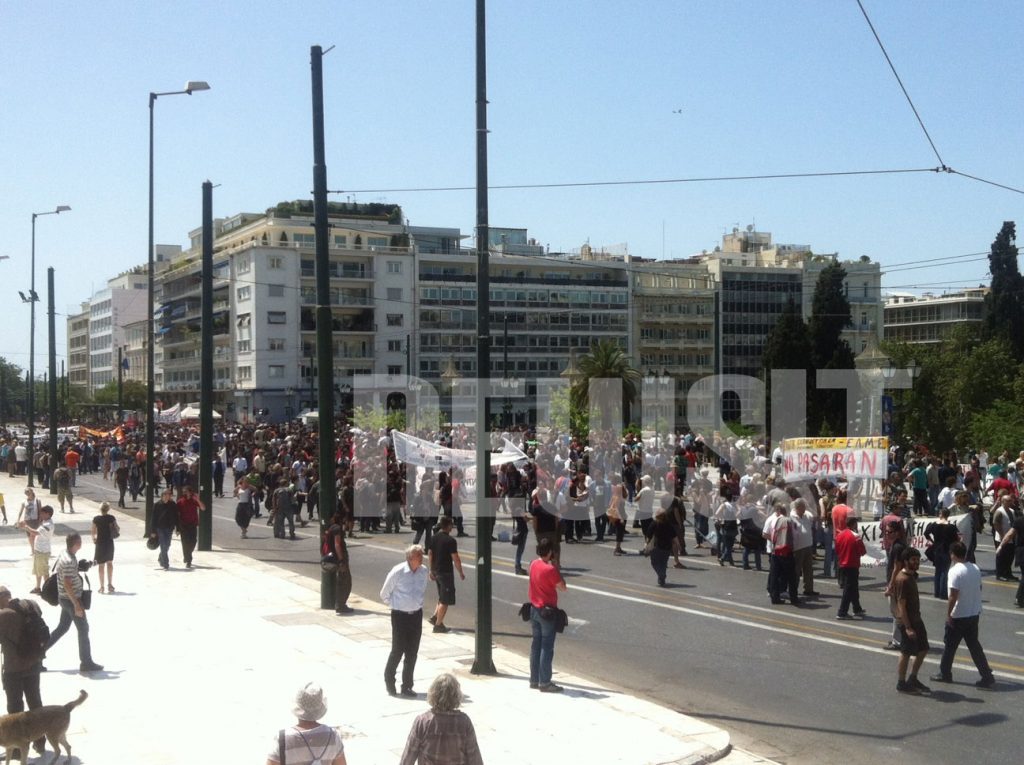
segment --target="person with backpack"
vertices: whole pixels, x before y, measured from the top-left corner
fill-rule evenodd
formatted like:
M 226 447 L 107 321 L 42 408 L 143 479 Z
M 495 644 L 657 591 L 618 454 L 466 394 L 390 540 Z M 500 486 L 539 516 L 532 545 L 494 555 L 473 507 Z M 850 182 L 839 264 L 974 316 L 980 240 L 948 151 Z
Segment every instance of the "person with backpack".
M 29 710 L 41 707 L 40 678 L 45 650 L 50 638 L 50 632 L 37 603 L 32 600 L 13 599 L 7 587 L 0 585 L 0 648 L 3 658 L 2 684 L 6 697 L 8 713 L 24 712 L 26 703 Z M 36 752 L 41 754 L 45 747 L 45 738 L 40 738 L 32 744 Z

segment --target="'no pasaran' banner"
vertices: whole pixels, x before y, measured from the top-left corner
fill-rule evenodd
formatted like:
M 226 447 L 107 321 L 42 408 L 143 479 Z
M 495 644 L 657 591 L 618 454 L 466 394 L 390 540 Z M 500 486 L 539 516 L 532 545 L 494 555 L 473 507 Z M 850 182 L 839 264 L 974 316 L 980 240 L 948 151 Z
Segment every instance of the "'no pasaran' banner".
M 783 473 L 786 481 L 814 480 L 821 477 L 849 479 L 853 478 L 872 479 L 884 479 L 886 475 L 889 443 L 886 437 L 841 437 L 837 438 L 796 438 L 783 440 Z

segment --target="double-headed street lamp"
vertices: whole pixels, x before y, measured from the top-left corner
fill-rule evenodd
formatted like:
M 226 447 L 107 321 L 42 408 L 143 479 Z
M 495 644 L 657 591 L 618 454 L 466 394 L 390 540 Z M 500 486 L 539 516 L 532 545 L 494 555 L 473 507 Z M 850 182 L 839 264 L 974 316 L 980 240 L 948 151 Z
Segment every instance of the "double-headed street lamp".
M 190 95 L 194 92 L 209 90 L 210 86 L 205 81 L 188 81 L 183 90 L 164 92 L 149 92 L 149 140 L 148 219 L 148 275 L 147 362 L 148 366 L 147 385 L 146 440 L 145 514 L 146 534 L 150 532 L 151 528 L 154 499 L 153 475 L 155 444 L 155 325 L 154 321 L 155 299 L 154 189 L 154 106 L 158 97 L 183 94 Z
M 35 403 L 34 388 L 35 381 L 34 370 L 35 304 L 39 300 L 35 288 L 35 236 L 36 218 L 45 215 L 55 215 L 72 210 L 68 205 L 58 205 L 54 210 L 32 214 L 31 263 L 31 284 L 28 297 L 21 295 L 23 302 L 30 302 L 30 342 L 29 375 L 30 383 L 28 393 L 28 447 L 29 459 L 27 485 L 33 488 L 33 467 L 35 447 L 34 436 Z

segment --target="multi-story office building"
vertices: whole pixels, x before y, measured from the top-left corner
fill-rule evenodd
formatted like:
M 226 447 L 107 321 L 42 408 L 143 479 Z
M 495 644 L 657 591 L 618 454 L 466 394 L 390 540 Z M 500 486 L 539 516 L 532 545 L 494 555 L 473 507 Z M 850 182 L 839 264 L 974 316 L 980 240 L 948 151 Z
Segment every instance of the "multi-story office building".
M 662 429 L 675 423 L 682 425 L 688 421 L 688 404 L 692 402 L 699 410 L 693 414 L 708 416 L 711 400 L 711 389 L 693 388 L 699 381 L 715 373 L 716 307 L 716 285 L 706 266 L 693 260 L 640 262 L 633 260 L 631 270 L 634 307 L 632 318 L 633 357 L 644 378 L 643 395 L 654 397 L 655 422 L 644 422 L 645 428 Z M 701 395 L 690 395 L 691 390 Z
M 490 257 L 490 292 L 491 378 L 523 380 L 526 399 L 511 399 L 506 421 L 524 422 L 531 416 L 529 400 L 537 395 L 537 379 L 558 379 L 567 366 L 572 352 L 584 353 L 599 340 L 610 339 L 629 351 L 630 282 L 624 263 L 598 263 L 561 256 L 546 256 L 541 246 L 527 241 L 510 241 L 506 234 L 522 229 L 490 229 L 493 253 Z M 447 372 L 469 378 L 476 377 L 477 322 L 476 259 L 472 252 L 428 253 L 417 251 L 417 317 L 417 373 L 422 379 L 440 382 Z
M 927 294 L 920 296 L 908 294 L 892 294 L 887 297 L 884 307 L 884 336 L 886 340 L 913 344 L 932 345 L 940 343 L 956 325 L 971 325 L 980 326 L 986 315 L 985 299 L 990 288 L 979 287 L 940 295 Z
M 68 383 L 88 390 L 90 381 L 89 372 L 89 322 L 90 314 L 88 301 L 81 303 L 81 312 L 68 316 L 67 323 L 67 357 L 68 361 L 67 372 Z
M 743 230 L 736 228 L 724 236 L 722 246 L 700 256 L 717 281 L 719 290 L 718 319 L 718 369 L 721 374 L 752 378 L 762 376 L 762 358 L 766 340 L 792 297 L 806 321 L 811 317 L 815 287 L 821 272 L 826 266 L 838 260 L 838 256 L 813 254 L 808 245 L 773 244 L 770 232 L 758 232 L 749 226 Z M 851 307 L 851 323 L 842 334 L 855 354 L 864 349 L 869 331 L 881 337 L 880 265 L 862 257 L 859 261 L 841 261 L 845 271 L 844 288 Z M 723 396 L 723 416 L 726 421 L 754 418 L 758 404 L 754 385 L 736 379 L 738 389 Z

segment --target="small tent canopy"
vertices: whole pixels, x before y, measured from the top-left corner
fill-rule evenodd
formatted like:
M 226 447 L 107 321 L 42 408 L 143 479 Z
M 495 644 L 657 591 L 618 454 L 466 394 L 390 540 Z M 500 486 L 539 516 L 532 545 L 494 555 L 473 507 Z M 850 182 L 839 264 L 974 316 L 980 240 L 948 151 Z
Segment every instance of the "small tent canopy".
M 181 410 L 180 415 L 181 419 L 184 420 L 200 419 L 201 414 L 198 405 L 189 404 L 188 406 Z M 214 420 L 221 419 L 221 415 L 213 409 L 212 416 Z

